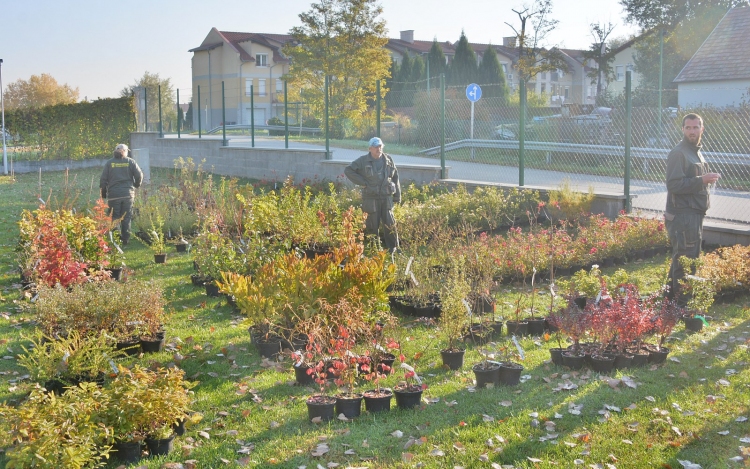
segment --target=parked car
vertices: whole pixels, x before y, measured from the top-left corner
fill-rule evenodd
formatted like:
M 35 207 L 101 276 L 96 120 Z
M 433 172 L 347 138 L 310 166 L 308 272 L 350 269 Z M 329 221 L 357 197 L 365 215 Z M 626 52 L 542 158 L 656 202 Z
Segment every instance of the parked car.
M 611 118 L 611 114 L 614 110 L 614 108 L 604 107 L 596 107 L 590 114 L 580 115 L 574 117 L 576 123 L 581 125 L 598 124 L 604 124 L 612 122 Z
M 503 124 L 495 127 L 495 131 L 494 136 L 496 139 L 505 140 L 518 140 L 518 139 L 514 131 L 509 128 L 509 125 Z

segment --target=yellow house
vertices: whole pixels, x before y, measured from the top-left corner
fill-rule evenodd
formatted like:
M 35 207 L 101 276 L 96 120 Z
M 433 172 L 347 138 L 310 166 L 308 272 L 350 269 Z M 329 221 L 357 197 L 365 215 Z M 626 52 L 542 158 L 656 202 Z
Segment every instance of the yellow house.
M 250 124 L 253 115 L 255 125 L 264 125 L 270 118 L 283 116 L 283 82 L 280 78 L 288 72 L 290 60 L 281 53 L 282 45 L 293 40 L 291 35 L 235 32 L 220 31 L 213 27 L 200 46 L 189 50 L 193 53 L 192 64 L 193 128 L 198 129 L 198 118 L 202 128 L 206 130 L 222 125 L 222 81 L 224 85 L 224 113 L 227 124 Z M 251 107 L 251 85 L 253 102 Z

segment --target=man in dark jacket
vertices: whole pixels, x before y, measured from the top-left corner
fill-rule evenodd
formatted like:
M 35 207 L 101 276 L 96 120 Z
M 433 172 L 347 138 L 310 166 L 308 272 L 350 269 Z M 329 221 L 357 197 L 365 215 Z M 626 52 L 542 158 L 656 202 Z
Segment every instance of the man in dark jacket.
M 120 232 L 123 245 L 127 245 L 130 237 L 130 225 L 132 214 L 132 209 L 135 193 L 134 189 L 140 187 L 143 177 L 142 171 L 138 165 L 129 155 L 129 147 L 124 144 L 119 144 L 115 149 L 113 158 L 106 162 L 100 180 L 100 189 L 101 197 L 108 200 L 111 216 L 114 221 L 120 221 Z
M 669 273 L 670 297 L 684 305 L 686 300 L 683 295 L 679 295 L 679 281 L 684 279 L 685 273 L 678 259 L 683 256 L 693 259 L 699 258 L 701 248 L 703 219 L 709 207 L 709 185 L 715 183 L 721 176 L 717 173 L 710 173 L 706 162 L 701 154 L 701 139 L 704 128 L 702 118 L 696 114 L 687 114 L 683 119 L 683 139 L 669 154 L 667 163 L 666 182 L 668 192 L 665 215 L 665 222 L 672 248 L 672 261 Z
M 384 238 L 386 247 L 392 251 L 397 249 L 399 244 L 393 212 L 393 204 L 401 202 L 401 189 L 399 180 L 398 171 L 390 155 L 383 153 L 383 141 L 377 137 L 373 137 L 369 142 L 369 153 L 358 158 L 345 168 L 345 176 L 356 185 L 362 186 L 362 210 L 367 214 L 366 225 L 366 233 L 377 235 L 381 222 L 384 226 Z

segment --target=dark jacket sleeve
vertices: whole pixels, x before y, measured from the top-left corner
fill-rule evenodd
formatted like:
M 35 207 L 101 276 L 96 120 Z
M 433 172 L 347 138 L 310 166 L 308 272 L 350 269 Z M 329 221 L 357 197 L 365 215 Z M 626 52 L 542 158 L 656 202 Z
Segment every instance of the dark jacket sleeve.
M 401 189 L 399 176 L 398 171 L 394 162 L 394 170 L 393 175 L 391 178 L 392 182 L 396 185 L 396 190 L 393 195 L 393 199 L 394 203 L 401 203 Z
M 704 187 L 701 175 L 686 174 L 684 168 L 685 155 L 678 149 L 674 149 L 669 153 L 667 164 L 667 188 L 670 193 L 675 194 L 691 194 L 700 192 Z
M 358 158 L 345 168 L 344 173 L 349 180 L 353 183 L 360 186 L 366 186 L 368 181 L 360 172 L 362 171 L 362 159 Z
M 143 173 L 141 169 L 134 160 L 131 166 L 131 172 L 133 179 L 133 184 L 135 188 L 140 188 L 143 178 Z
M 107 199 L 107 189 L 109 176 L 109 172 L 110 166 L 108 161 L 104 167 L 100 179 L 100 194 L 103 199 Z

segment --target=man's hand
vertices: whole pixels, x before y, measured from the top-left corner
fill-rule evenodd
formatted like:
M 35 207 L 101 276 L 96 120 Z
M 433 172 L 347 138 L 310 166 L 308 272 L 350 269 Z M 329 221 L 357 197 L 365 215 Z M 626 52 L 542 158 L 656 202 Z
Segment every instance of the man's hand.
M 715 183 L 722 176 L 718 173 L 709 173 L 702 175 L 702 180 L 703 184 L 708 184 Z

